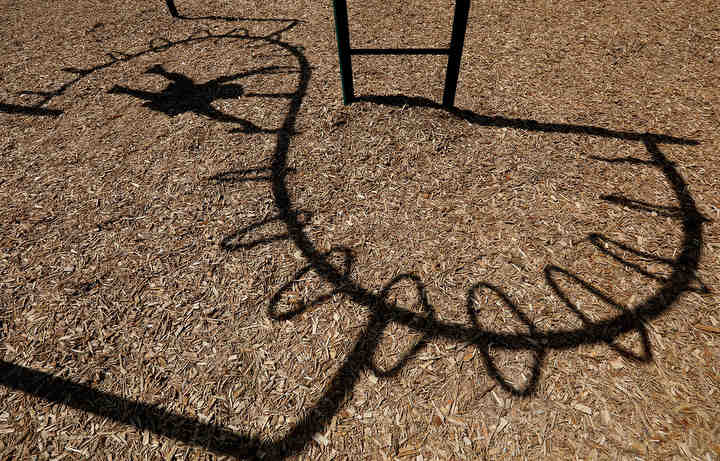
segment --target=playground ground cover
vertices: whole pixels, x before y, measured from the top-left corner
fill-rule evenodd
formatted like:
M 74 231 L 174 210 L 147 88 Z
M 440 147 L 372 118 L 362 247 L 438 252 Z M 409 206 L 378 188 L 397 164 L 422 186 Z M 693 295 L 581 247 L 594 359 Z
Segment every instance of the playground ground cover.
M 162 2 L 1 1 L 0 59 L 0 459 L 463 459 L 720 459 L 720 160 L 720 15 L 713 2 L 472 2 L 455 110 L 440 108 L 445 64 L 443 57 L 358 57 L 354 59 L 357 102 L 342 106 L 331 4 L 286 1 L 178 1 L 183 19 L 172 19 Z M 452 17 L 451 1 L 372 2 L 349 2 L 352 44 L 358 47 L 419 47 L 447 45 Z

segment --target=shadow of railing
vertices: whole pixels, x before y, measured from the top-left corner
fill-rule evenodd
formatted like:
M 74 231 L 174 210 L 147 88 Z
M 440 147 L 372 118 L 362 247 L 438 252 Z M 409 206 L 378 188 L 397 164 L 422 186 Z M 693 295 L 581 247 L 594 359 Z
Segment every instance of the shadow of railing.
M 294 306 L 291 311 L 279 312 L 277 305 L 283 292 L 312 270 L 334 286 L 331 295 L 342 294 L 370 310 L 370 316 L 351 352 L 332 378 L 326 392 L 306 418 L 299 423 L 287 439 L 291 452 L 301 449 L 310 439 L 310 434 L 325 430 L 333 416 L 350 395 L 363 370 L 369 370 L 379 377 L 395 376 L 426 344 L 434 340 L 451 340 L 477 346 L 489 375 L 506 391 L 516 396 L 529 396 L 536 392 L 541 376 L 543 361 L 550 351 L 574 349 L 584 345 L 605 344 L 630 361 L 645 363 L 653 359 L 652 349 L 645 324 L 669 309 L 685 291 L 709 293 L 709 289 L 700 282 L 700 289 L 692 286 L 700 259 L 703 238 L 702 225 L 707 219 L 701 215 L 674 163 L 669 161 L 659 148 L 659 144 L 698 145 L 695 140 L 660 134 L 614 130 L 588 125 L 544 123 L 533 120 L 485 116 L 456 108 L 448 109 L 428 99 L 399 96 L 363 96 L 355 101 L 399 107 L 422 107 L 446 111 L 451 116 L 476 126 L 517 129 L 534 132 L 600 137 L 644 143 L 651 160 L 624 159 L 632 163 L 641 162 L 660 171 L 670 185 L 679 204 L 675 206 L 656 206 L 635 200 L 606 196 L 600 197 L 611 203 L 636 204 L 635 210 L 647 212 L 665 211 L 680 221 L 684 238 L 673 260 L 652 257 L 672 269 L 670 276 L 658 276 L 603 248 L 597 242 L 612 242 L 602 234 L 590 234 L 587 239 L 626 268 L 662 284 L 655 293 L 634 306 L 627 306 L 566 269 L 551 264 L 544 268 L 545 280 L 555 294 L 581 323 L 582 327 L 543 331 L 536 327 L 520 307 L 511 301 L 501 288 L 485 282 L 473 282 L 466 295 L 467 323 L 438 321 L 428 300 L 420 277 L 414 274 L 404 274 L 390 281 L 379 293 L 362 286 L 349 277 L 354 257 L 350 249 L 339 247 L 329 252 L 320 252 L 303 229 L 304 225 L 290 199 L 283 173 L 270 177 L 277 206 L 289 232 L 277 237 L 286 238 L 299 248 L 309 263 L 271 297 L 267 315 L 276 320 L 290 320 L 327 299 L 327 294 L 309 302 Z M 380 337 L 390 323 L 402 324 L 422 335 L 390 369 L 379 370 L 374 361 Z M 478 296 L 483 290 L 493 293 L 527 329 L 527 333 L 507 333 L 480 327 L 476 307 Z M 497 366 L 490 352 L 491 348 L 496 350 L 527 351 L 534 357 L 524 385 L 511 382 Z M 568 279 L 579 289 L 612 307 L 618 313 L 612 318 L 594 321 L 580 309 L 558 282 L 559 276 Z M 420 300 L 421 312 L 414 312 L 389 300 L 387 295 L 391 287 L 402 280 L 413 281 Z M 640 336 L 641 352 L 635 352 L 617 344 L 617 338 L 634 331 Z M 286 150 L 278 149 L 271 170 L 281 172 L 286 164 Z M 344 254 L 342 268 L 331 263 L 333 253 Z M 648 255 L 628 245 L 617 243 L 623 249 L 637 255 Z M 617 163 L 622 160 L 595 158 L 593 160 Z
M 489 374 L 503 388 L 514 395 L 529 396 L 536 392 L 542 374 L 543 360 L 550 351 L 574 349 L 581 345 L 607 344 L 629 359 L 642 362 L 652 360 L 651 346 L 644 325 L 669 309 L 682 293 L 698 289 L 690 284 L 696 280 L 703 239 L 703 218 L 676 167 L 660 150 L 660 144 L 697 145 L 698 141 L 659 134 L 610 130 L 596 126 L 546 123 L 530 120 L 483 116 L 467 110 L 447 109 L 427 99 L 398 96 L 364 96 L 355 101 L 402 107 L 421 107 L 444 110 L 451 116 L 476 126 L 509 128 L 537 132 L 602 137 L 643 143 L 652 159 L 646 163 L 665 175 L 679 203 L 671 211 L 681 224 L 683 237 L 675 259 L 662 261 L 673 270 L 669 276 L 657 277 L 616 255 L 616 261 L 662 284 L 655 293 L 634 306 L 626 306 L 571 272 L 558 266 L 548 266 L 544 269 L 546 281 L 566 306 L 582 323 L 581 327 L 547 331 L 536 328 L 520 306 L 514 304 L 501 288 L 484 281 L 472 281 L 466 295 L 467 322 L 451 322 L 438 319 L 418 275 L 409 273 L 397 276 L 378 291 L 369 290 L 351 278 L 355 255 L 345 246 L 321 252 L 305 231 L 308 215 L 293 204 L 288 188 L 288 154 L 298 114 L 310 80 L 311 68 L 301 49 L 279 39 L 276 34 L 255 37 L 247 34 L 214 35 L 208 32 L 203 38 L 193 37 L 122 57 L 112 62 L 77 72 L 82 76 L 119 62 L 194 40 L 233 38 L 265 43 L 283 49 L 297 60 L 297 88 L 287 95 L 288 109 L 279 129 L 262 131 L 277 136 L 272 164 L 247 171 L 221 173 L 210 179 L 220 182 L 245 181 L 264 181 L 270 183 L 278 215 L 246 226 L 221 240 L 221 247 L 229 251 L 287 239 L 299 249 L 308 262 L 290 281 L 272 295 L 266 313 L 276 321 L 289 321 L 338 293 L 369 309 L 369 317 L 351 350 L 330 380 L 325 392 L 286 434 L 276 440 L 268 440 L 165 410 L 158 406 L 115 395 L 42 372 L 0 360 L 0 384 L 46 400 L 91 413 L 180 441 L 201 446 L 218 453 L 245 458 L 281 459 L 305 451 L 314 434 L 324 431 L 348 399 L 365 369 L 382 378 L 396 376 L 431 340 L 451 340 L 475 346 L 481 354 Z M 486 291 L 499 297 L 525 327 L 527 333 L 507 333 L 481 327 L 477 305 L 480 293 Z M 378 367 L 375 357 L 384 331 L 393 323 L 404 325 L 421 335 L 392 366 Z M 332 285 L 332 290 L 307 303 L 298 304 L 290 311 L 280 311 L 278 304 L 282 293 L 311 271 L 315 272 Z M 609 319 L 594 322 L 580 310 L 556 280 L 564 277 L 586 292 L 615 307 L 619 314 Z M 533 358 L 529 377 L 523 385 L 511 382 L 491 357 L 490 349 L 531 352 Z M 172 115 L 174 105 L 163 101 L 181 91 L 169 87 L 162 93 L 146 93 L 116 86 L 112 92 L 127 94 L 145 99 L 149 107 Z M 389 299 L 390 290 L 401 281 L 413 284 L 419 300 L 420 312 L 411 310 Z M 286 231 L 258 241 L 243 241 L 252 230 L 277 221 L 284 223 Z M 636 330 L 641 336 L 643 351 L 639 355 L 615 344 L 619 336 Z M 203 86 L 155 67 L 155 72 L 182 86 L 195 90 Z M 202 104 L 184 108 L 214 118 L 217 114 L 207 112 L 208 100 L 202 98 Z M 661 205 L 641 204 L 636 207 L 641 211 L 670 209 Z M 246 74 L 236 74 L 213 81 L 212 85 L 220 85 Z M 592 244 L 611 240 L 599 234 L 592 234 L 587 237 Z M 640 255 L 641 251 L 620 243 L 629 251 Z M 258 72 L 274 72 L 280 69 L 264 68 Z M 243 121 L 226 120 L 246 126 Z M 613 162 L 618 159 L 594 159 Z M 622 204 L 617 198 L 608 201 Z M 339 255 L 342 263 L 334 263 Z
M 194 16 L 187 16 L 180 13 L 176 5 L 174 0 L 166 0 L 166 5 L 172 17 L 183 20 L 205 20 L 212 21 L 235 22 L 245 22 L 249 21 L 256 22 L 276 22 L 280 21 L 289 22 L 289 24 L 284 28 L 274 32 L 273 35 L 278 37 L 283 33 L 291 29 L 303 21 L 297 19 L 281 18 L 260 18 L 238 17 L 214 15 Z

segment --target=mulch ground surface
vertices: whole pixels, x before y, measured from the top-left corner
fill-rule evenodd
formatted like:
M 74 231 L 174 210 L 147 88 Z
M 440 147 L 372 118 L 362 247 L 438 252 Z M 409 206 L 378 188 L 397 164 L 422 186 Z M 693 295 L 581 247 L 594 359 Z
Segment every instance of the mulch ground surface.
M 441 107 L 446 58 L 435 56 L 353 57 L 357 101 L 342 105 L 331 2 L 180 0 L 181 18 L 172 18 L 162 2 L 0 1 L 0 389 L 0 459 L 318 459 L 437 460 L 496 459 L 720 460 L 720 12 L 715 1 L 472 2 L 455 109 Z M 444 47 L 449 42 L 453 1 L 349 2 L 353 47 Z

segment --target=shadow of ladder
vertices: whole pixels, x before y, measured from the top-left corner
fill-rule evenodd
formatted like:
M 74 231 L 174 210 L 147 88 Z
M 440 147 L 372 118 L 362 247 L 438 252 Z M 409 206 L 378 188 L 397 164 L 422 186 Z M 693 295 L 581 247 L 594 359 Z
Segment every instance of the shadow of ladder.
M 453 108 L 459 75 L 462 52 L 464 43 L 470 5 L 470 0 L 456 0 L 452 30 L 451 41 L 449 48 L 414 48 L 394 49 L 350 48 L 349 24 L 347 8 L 347 0 L 333 0 L 334 15 L 343 97 L 343 102 L 347 105 L 352 103 L 354 99 L 354 91 L 352 65 L 351 56 L 356 55 L 448 55 L 448 60 L 442 105 L 448 108 Z

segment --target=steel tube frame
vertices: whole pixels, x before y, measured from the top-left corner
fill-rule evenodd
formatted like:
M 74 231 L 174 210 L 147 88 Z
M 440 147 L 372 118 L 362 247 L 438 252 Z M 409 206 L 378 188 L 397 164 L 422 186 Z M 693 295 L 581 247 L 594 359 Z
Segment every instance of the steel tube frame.
M 354 92 L 352 62 L 352 55 L 447 55 L 448 59 L 443 97 L 443 106 L 450 108 L 454 106 L 455 97 L 459 76 L 461 60 L 467 26 L 470 4 L 470 0 L 456 0 L 450 44 L 449 48 L 417 48 L 395 49 L 355 49 L 350 46 L 349 24 L 347 8 L 347 0 L 333 0 L 334 17 L 343 97 L 343 102 L 347 105 L 352 103 L 354 99 Z

